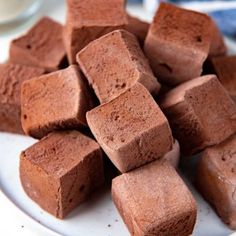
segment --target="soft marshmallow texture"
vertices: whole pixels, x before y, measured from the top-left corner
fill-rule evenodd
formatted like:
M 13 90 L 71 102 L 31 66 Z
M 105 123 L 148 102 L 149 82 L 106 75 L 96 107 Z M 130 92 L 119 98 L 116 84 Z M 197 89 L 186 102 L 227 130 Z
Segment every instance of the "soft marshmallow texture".
M 218 145 L 208 148 L 204 151 L 198 167 L 197 177 L 196 179 L 198 188 L 202 194 L 216 210 L 216 211 L 225 223 L 229 225 L 229 228 L 236 229 L 236 164 L 236 136 L 234 135 L 222 143 Z
M 89 127 L 100 145 L 117 168 L 123 173 L 160 158 L 172 149 L 173 141 L 172 134 L 167 120 L 159 107 L 149 93 L 141 84 L 138 83 L 115 99 L 110 102 L 95 108 L 86 114 Z
M 21 88 L 21 84 L 25 81 L 41 75 L 45 72 L 44 69 L 33 67 L 15 64 L 10 63 L 0 64 L 0 130 L 9 132 L 18 133 L 23 133 L 21 125 L 21 98 L 20 94 Z
M 21 96 L 22 102 L 22 126 L 26 134 L 27 134 L 35 138 L 41 138 L 53 130 L 70 129 L 77 129 L 87 125 L 85 115 L 88 110 L 92 108 L 92 101 L 89 94 L 87 86 L 80 73 L 77 66 L 73 65 L 66 69 L 44 75 L 29 81 L 24 82 L 22 86 Z
M 148 236 L 152 235 L 167 236 L 177 236 L 175 235 L 187 236 L 192 233 L 196 219 L 197 210 L 196 209 L 196 203 L 187 187 L 175 170 L 168 162 L 156 161 L 127 173 L 121 175 L 112 180 L 112 198 L 132 236 Z
M 200 77 L 184 83 L 167 93 L 161 103 L 161 107 L 169 120 L 171 126 L 175 137 L 180 143 L 181 149 L 186 156 L 197 152 L 211 145 L 218 144 L 236 132 L 236 106 L 235 104 L 218 80 L 215 75 L 208 75 L 206 76 Z
M 27 65 L 44 68 L 45 70 L 49 72 L 57 70 L 62 66 L 65 61 L 66 53 L 63 42 L 62 33 L 62 25 L 58 23 L 47 17 L 44 17 L 23 36 L 13 40 L 10 46 L 10 61 L 14 63 L 22 64 Z
M 76 62 L 76 54 L 84 47 L 90 42 L 103 35 L 116 29 L 122 28 L 129 23 L 125 11 L 125 0 L 95 0 L 67 0 L 67 12 L 66 23 L 64 31 L 64 41 L 66 48 L 69 61 L 71 64 Z
M 213 30 L 214 26 L 210 17 L 204 14 L 179 8 L 173 5 L 165 3 L 161 3 L 159 8 L 149 29 L 149 31 L 145 41 L 145 47 L 144 47 L 146 54 L 150 61 L 153 70 L 158 78 L 165 84 L 171 85 L 176 85 L 201 75 L 203 64 L 207 57 L 209 52 L 212 39 Z
M 60 132 L 55 132 L 50 134 L 23 152 L 22 153 L 20 159 L 20 177 L 22 185 L 27 195 L 41 207 L 48 212 L 58 218 L 64 218 L 76 207 L 82 202 L 86 200 L 91 193 L 97 188 L 103 184 L 104 178 L 102 153 L 98 144 L 93 140 L 76 131 L 64 131 Z
M 160 86 L 153 74 L 147 60 L 144 55 L 135 36 L 128 32 L 123 30 L 116 30 L 94 41 L 77 54 L 77 60 L 81 68 L 95 92 L 101 103 L 108 102 L 116 97 L 138 82 L 142 83 L 153 95 L 157 94 L 160 88 Z

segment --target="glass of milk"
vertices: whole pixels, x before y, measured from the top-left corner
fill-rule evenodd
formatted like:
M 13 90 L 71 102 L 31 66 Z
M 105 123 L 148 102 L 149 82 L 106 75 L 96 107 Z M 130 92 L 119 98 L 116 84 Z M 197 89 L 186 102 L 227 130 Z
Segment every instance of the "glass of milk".
M 39 8 L 41 4 L 42 0 L 0 0 L 0 25 L 3 25 L 19 21 L 23 20 L 33 15 Z

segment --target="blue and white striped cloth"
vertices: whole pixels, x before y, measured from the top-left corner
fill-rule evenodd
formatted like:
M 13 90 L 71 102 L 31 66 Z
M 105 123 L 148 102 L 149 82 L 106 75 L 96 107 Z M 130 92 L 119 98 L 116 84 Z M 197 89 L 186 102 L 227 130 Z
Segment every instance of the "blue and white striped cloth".
M 216 0 L 218 1 L 212 0 L 197 0 L 199 1 L 193 0 L 195 1 L 187 0 L 164 0 L 162 1 L 175 3 L 179 5 L 190 9 L 201 10 L 207 13 L 213 17 L 221 30 L 225 35 L 236 38 L 236 1 L 234 0 L 226 0 L 222 1 Z M 154 4 L 160 2 L 159 0 L 128 0 L 129 3 L 140 3 L 140 4 L 144 1 L 146 5 L 151 4 L 149 5 Z

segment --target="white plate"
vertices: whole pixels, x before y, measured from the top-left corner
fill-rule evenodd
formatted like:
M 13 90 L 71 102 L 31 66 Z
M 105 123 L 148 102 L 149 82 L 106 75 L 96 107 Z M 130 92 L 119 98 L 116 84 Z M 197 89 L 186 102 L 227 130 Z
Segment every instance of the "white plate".
M 64 221 L 56 219 L 39 208 L 34 202 L 30 200 L 24 192 L 20 184 L 18 167 L 19 167 L 19 153 L 35 142 L 35 140 L 24 136 L 0 133 L 0 191 L 0 218 L 0 230 L 3 225 L 1 221 L 7 213 L 13 214 L 6 218 L 4 224 L 8 225 L 11 227 L 16 227 L 15 221 L 19 221 L 19 225 L 23 224 L 31 229 L 34 235 L 38 235 L 53 236 L 57 235 L 84 236 L 128 236 L 129 234 L 111 199 L 110 192 L 108 189 L 103 189 L 89 200 L 74 211 Z M 197 223 L 194 231 L 194 235 L 199 236 L 226 236 L 232 233 L 221 221 L 208 204 L 204 201 L 189 183 L 192 192 L 198 203 L 198 214 Z M 61 16 L 64 16 L 64 1 L 55 0 L 51 2 L 58 2 L 58 8 L 53 8 L 49 15 L 58 20 L 63 21 Z M 144 12 L 138 7 L 129 10 L 145 19 L 149 19 L 152 17 Z M 0 38 L 0 43 L 7 47 L 11 38 L 16 35 L 12 34 L 10 37 Z M 230 47 L 231 53 L 236 53 L 236 48 L 235 43 L 227 39 L 227 43 Z M 2 61 L 6 59 L 6 49 L 1 58 Z M 19 235 L 18 227 L 15 232 Z M 17 34 L 21 33 L 20 30 Z M 29 233 L 28 235 L 33 235 Z

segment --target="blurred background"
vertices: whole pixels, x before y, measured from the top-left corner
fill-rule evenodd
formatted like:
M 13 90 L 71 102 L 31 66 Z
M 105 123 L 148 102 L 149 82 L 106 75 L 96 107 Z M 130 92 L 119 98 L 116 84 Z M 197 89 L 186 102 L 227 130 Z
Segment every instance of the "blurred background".
M 65 0 L 0 0 L 0 43 L 1 47 L 0 54 L 0 62 L 3 62 L 7 60 L 7 54 L 10 40 L 20 35 L 30 28 L 39 18 L 45 15 L 49 16 L 62 23 L 65 21 Z M 236 38 L 236 1 L 228 0 L 223 1 L 207 0 L 192 1 L 190 0 L 166 0 L 163 2 L 170 2 L 185 8 L 201 11 L 209 14 L 214 18 L 222 32 L 231 40 Z M 146 21 L 151 21 L 154 14 L 161 0 L 127 0 L 128 4 L 127 8 L 130 13 Z

